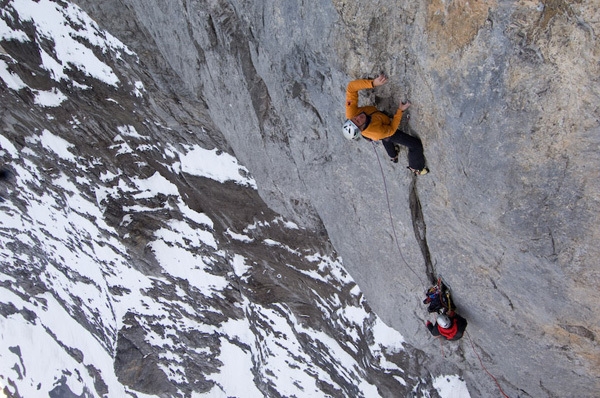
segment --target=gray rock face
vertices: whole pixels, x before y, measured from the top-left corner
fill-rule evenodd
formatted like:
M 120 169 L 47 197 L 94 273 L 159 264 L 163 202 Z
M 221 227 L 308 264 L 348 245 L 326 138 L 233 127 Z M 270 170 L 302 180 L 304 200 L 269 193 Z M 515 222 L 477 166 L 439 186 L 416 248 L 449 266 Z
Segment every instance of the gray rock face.
M 8 1 L 0 20 L 1 49 L 0 60 L 0 209 L 3 218 L 0 224 L 0 391 L 7 396 L 93 397 L 186 396 L 284 397 L 301 395 L 342 397 L 407 396 L 416 392 L 432 396 L 439 388 L 421 363 L 425 354 L 405 343 L 399 333 L 380 322 L 325 235 L 301 227 L 277 214 L 259 197 L 251 174 L 233 158 L 225 137 L 215 128 L 202 102 L 187 92 L 178 77 L 169 72 L 160 53 L 137 50 L 150 55 L 142 60 L 70 3 Z M 434 375 L 458 378 L 459 369 L 449 364 Z
M 461 369 L 473 396 L 489 396 L 499 391 L 481 367 L 475 351 L 509 396 L 593 396 L 598 387 L 600 318 L 599 267 L 600 162 L 599 53 L 600 9 L 592 2 L 441 2 L 394 4 L 375 0 L 364 4 L 341 1 L 308 3 L 229 1 L 76 1 L 79 5 L 136 52 L 150 79 L 165 93 L 161 105 L 152 107 L 184 138 L 184 126 L 200 114 L 221 134 L 198 138 L 232 150 L 256 178 L 261 196 L 271 209 L 296 221 L 324 239 L 328 237 L 377 314 L 429 357 L 418 359 L 432 374 L 448 366 Z M 383 70 L 391 77 L 388 84 L 361 97 L 390 113 L 405 98 L 414 103 L 402 128 L 422 139 L 431 174 L 414 180 L 401 164 L 390 164 L 380 144 L 346 142 L 340 134 L 345 86 L 350 79 L 374 76 Z M 440 357 L 440 347 L 422 325 L 427 316 L 420 300 L 433 275 L 442 275 L 452 289 L 459 310 L 469 321 L 468 336 L 460 342 L 444 344 L 445 359 Z M 190 103 L 204 103 L 205 109 L 185 109 Z
M 376 1 L 363 4 L 335 1 L 312 4 L 281 2 L 260 3 L 244 1 L 170 2 L 168 7 L 152 2 L 124 1 L 132 21 L 148 35 L 191 94 L 204 99 L 209 114 L 235 152 L 256 177 L 262 198 L 274 209 L 315 230 L 323 227 L 376 312 L 410 341 L 436 358 L 440 354 L 436 343 L 424 333 L 419 297 L 430 277 L 419 244 L 425 237 L 433 273 L 443 276 L 453 290 L 459 310 L 469 319 L 469 336 L 511 395 L 550 396 L 587 395 L 598 386 L 598 337 L 600 321 L 598 283 L 599 154 L 598 9 L 590 2 L 440 2 L 393 4 Z M 411 99 L 410 121 L 404 129 L 422 138 L 431 174 L 414 182 L 401 165 L 389 165 L 380 145 L 345 142 L 339 132 L 343 116 L 343 91 L 349 79 L 373 76 L 385 70 L 391 81 L 362 99 L 391 112 L 400 100 Z M 466 340 L 447 359 L 462 367 L 474 392 L 493 390 Z M 126 20 L 110 21 L 103 16 L 111 2 L 101 6 L 78 2 L 132 46 L 153 46 L 129 41 L 132 35 L 120 27 Z M 415 230 L 410 208 L 418 200 L 422 208 L 422 226 Z

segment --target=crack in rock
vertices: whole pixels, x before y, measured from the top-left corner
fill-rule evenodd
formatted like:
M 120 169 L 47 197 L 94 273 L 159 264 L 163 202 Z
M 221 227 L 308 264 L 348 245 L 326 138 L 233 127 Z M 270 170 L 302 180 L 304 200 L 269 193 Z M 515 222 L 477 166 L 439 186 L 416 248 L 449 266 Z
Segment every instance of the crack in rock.
M 416 183 L 417 177 L 413 177 L 410 187 L 409 196 L 409 202 L 410 206 L 412 223 L 415 237 L 419 246 L 424 259 L 427 277 L 432 284 L 436 284 L 436 273 L 431 260 L 431 256 L 427 242 L 426 235 L 426 226 L 422 211 L 422 207 L 419 198 Z

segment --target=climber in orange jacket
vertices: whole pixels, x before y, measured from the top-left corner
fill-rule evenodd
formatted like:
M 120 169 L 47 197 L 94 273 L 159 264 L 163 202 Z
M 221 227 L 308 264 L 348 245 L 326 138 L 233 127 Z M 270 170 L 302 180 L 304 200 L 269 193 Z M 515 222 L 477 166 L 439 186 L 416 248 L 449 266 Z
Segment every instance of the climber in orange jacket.
M 386 151 L 395 164 L 398 160 L 398 148 L 396 144 L 405 145 L 408 149 L 409 169 L 416 175 L 424 175 L 429 171 L 425 166 L 425 161 L 422 144 L 419 138 L 408 135 L 398 129 L 404 111 L 410 106 L 410 102 L 401 103 L 392 120 L 374 106 L 358 106 L 359 91 L 363 89 L 369 89 L 383 85 L 387 82 L 387 78 L 383 73 L 374 79 L 361 79 L 352 81 L 348 84 L 346 92 L 346 116 L 348 120 L 344 123 L 343 130 L 344 136 L 351 140 L 358 140 L 361 135 L 368 139 L 375 141 L 381 140 Z

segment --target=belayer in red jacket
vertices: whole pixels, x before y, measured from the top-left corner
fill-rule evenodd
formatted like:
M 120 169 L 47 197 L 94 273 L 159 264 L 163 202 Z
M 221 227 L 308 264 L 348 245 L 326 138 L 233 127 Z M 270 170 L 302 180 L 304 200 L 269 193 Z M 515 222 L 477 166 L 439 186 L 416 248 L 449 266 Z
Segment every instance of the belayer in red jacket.
M 448 340 L 458 340 L 462 337 L 467 326 L 467 320 L 456 313 L 452 313 L 450 316 L 443 314 L 438 315 L 436 324 L 432 324 L 429 320 L 426 325 L 428 329 L 433 336 L 441 336 Z

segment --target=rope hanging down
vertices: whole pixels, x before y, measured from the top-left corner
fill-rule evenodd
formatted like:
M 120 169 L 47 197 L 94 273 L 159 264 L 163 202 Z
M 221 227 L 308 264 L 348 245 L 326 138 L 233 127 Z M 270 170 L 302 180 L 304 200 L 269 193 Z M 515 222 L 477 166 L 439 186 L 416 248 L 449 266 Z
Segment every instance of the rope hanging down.
M 404 257 L 401 249 L 399 243 L 393 219 L 388 189 L 386 180 L 382 164 L 379 156 L 377 150 L 375 142 L 371 141 L 378 161 L 382 176 L 386 197 L 389 214 L 391 224 L 393 232 L 395 242 L 399 252 L 401 258 L 405 264 L 418 278 L 422 285 L 424 285 L 423 280 L 419 275 L 408 263 Z
M 503 398 L 509 398 L 509 397 L 502 389 L 499 383 L 495 377 L 490 373 L 484 365 L 482 360 L 481 358 L 475 349 L 474 343 L 473 342 L 468 332 L 465 332 L 470 342 L 471 346 L 481 365 L 483 369 L 493 380 L 502 394 Z
M 408 263 L 404 257 L 398 241 L 396 230 L 394 225 L 393 218 L 387 185 L 383 168 L 380 158 L 376 149 L 376 145 L 374 141 L 372 141 L 373 147 L 378 161 L 382 176 L 387 203 L 390 221 L 392 226 L 393 233 L 395 242 L 402 260 L 408 268 L 415 274 L 422 284 L 424 284 L 422 279 L 419 275 Z M 510 398 L 502 389 L 499 383 L 495 377 L 490 373 L 484 365 L 482 360 L 475 348 L 472 340 L 468 332 L 465 332 L 469 340 L 473 350 L 479 361 L 482 368 L 493 380 L 504 398 Z M 445 357 L 443 346 L 440 339 L 440 343 L 442 352 L 442 356 Z

